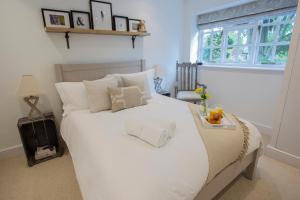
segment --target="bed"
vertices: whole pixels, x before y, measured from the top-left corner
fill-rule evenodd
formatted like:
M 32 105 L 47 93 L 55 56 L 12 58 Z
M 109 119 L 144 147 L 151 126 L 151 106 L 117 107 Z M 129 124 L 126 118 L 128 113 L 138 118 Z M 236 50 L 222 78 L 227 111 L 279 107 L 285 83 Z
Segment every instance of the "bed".
M 206 149 L 200 136 L 197 132 L 192 116 L 185 102 L 180 101 L 157 94 L 150 99 L 147 105 L 130 109 L 115 113 L 104 111 L 96 113 L 91 113 L 87 110 L 72 111 L 63 118 L 61 125 L 61 134 L 67 145 L 73 161 L 76 175 L 84 200 L 111 200 L 115 199 L 146 200 L 151 199 L 174 200 L 199 200 L 212 199 L 239 175 L 243 172 L 248 179 L 252 178 L 260 152 L 261 142 L 261 137 L 258 131 L 251 123 L 244 121 L 250 130 L 250 138 L 248 151 L 243 161 L 236 161 L 222 170 L 213 180 L 206 184 L 209 167 Z M 171 119 L 175 121 L 177 127 L 175 136 L 164 148 L 154 148 L 136 139 L 125 134 L 124 121 L 128 116 L 141 116 L 145 114 L 164 119 Z M 73 82 L 85 80 L 95 80 L 114 73 L 133 73 L 145 70 L 145 60 L 99 64 L 56 65 L 57 82 Z

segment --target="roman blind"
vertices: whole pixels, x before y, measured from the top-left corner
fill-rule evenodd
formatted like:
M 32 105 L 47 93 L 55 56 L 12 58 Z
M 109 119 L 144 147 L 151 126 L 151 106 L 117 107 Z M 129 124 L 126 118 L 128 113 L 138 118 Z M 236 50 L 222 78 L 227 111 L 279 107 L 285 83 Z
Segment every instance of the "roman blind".
M 297 7 L 298 1 L 299 0 L 258 0 L 253 2 L 233 7 L 212 12 L 199 15 L 198 18 L 198 26 L 219 22 L 234 19 L 249 16 L 275 11 L 288 9 Z

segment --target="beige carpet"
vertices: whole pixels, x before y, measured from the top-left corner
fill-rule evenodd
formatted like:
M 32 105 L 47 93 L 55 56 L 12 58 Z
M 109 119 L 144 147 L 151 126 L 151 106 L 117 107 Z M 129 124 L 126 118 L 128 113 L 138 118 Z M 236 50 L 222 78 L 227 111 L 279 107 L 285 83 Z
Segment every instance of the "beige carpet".
M 66 153 L 63 157 L 50 160 L 30 168 L 27 166 L 25 156 L 21 156 L 0 161 L 0 200 L 82 200 L 81 196 L 74 172 L 72 161 L 70 155 Z
M 0 200 L 78 200 L 82 199 L 80 193 L 79 187 L 76 180 L 70 155 L 68 153 L 61 158 L 54 159 L 31 168 L 26 167 L 25 157 L 21 156 L 0 161 Z M 257 174 L 254 181 L 250 181 L 241 176 L 217 198 L 221 200 L 300 200 L 300 170 L 279 162 L 267 157 L 262 157 L 259 162 Z

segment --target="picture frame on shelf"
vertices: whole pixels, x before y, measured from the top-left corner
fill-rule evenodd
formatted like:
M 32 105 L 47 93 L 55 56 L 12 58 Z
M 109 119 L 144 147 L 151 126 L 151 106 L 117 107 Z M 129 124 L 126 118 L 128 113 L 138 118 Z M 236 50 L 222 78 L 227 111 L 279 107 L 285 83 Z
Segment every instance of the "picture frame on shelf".
M 129 19 L 129 31 L 132 32 L 139 32 L 139 25 L 141 21 L 140 19 Z
M 112 25 L 112 19 L 113 21 L 112 14 L 112 3 L 108 2 L 93 0 L 91 0 L 90 3 L 90 10 L 92 18 L 92 25 L 93 29 L 98 30 L 112 30 L 113 26 Z
M 70 12 L 69 11 L 59 10 L 50 9 L 42 8 L 41 10 L 42 12 L 44 27 L 55 28 L 71 28 Z
M 113 16 L 113 30 L 118 31 L 123 31 L 125 32 L 129 31 L 129 21 L 128 17 L 122 16 L 115 16 L 117 15 Z
M 71 24 L 72 28 L 85 29 L 91 29 L 91 16 L 89 12 L 73 10 L 71 10 Z

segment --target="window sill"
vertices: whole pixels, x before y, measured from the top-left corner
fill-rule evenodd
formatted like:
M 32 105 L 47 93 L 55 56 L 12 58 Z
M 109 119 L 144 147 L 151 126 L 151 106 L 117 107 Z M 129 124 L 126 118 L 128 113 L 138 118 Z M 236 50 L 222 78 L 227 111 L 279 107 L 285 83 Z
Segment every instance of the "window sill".
M 284 68 L 260 67 L 250 67 L 244 66 L 246 67 L 241 66 L 237 66 L 219 65 L 213 65 L 205 64 L 199 67 L 203 69 L 221 70 L 239 71 L 249 71 L 266 72 L 274 72 L 282 73 L 286 70 Z

